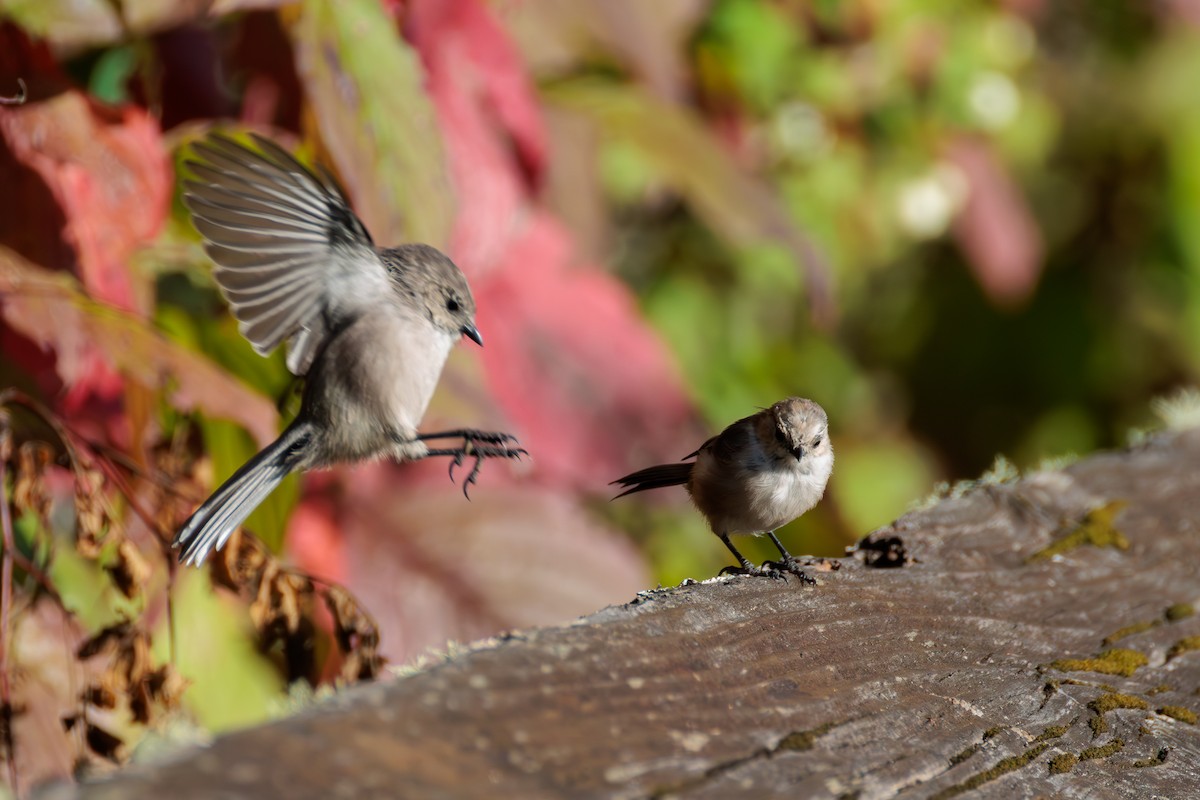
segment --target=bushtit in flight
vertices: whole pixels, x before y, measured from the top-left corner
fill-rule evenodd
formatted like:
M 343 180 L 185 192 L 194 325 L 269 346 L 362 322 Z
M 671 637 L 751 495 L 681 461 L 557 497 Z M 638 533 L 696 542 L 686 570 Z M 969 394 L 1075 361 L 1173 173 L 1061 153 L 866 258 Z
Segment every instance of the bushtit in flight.
M 463 335 L 483 345 L 475 324 L 475 304 L 464 274 L 445 254 L 423 243 L 378 249 L 332 176 L 325 169 L 310 170 L 273 142 L 254 135 L 258 152 L 214 132 L 193 147 L 198 159 L 185 162 L 196 178 L 186 182 L 184 200 L 216 266 L 213 276 L 239 322 L 239 330 L 262 356 L 287 341 L 287 368 L 306 380 L 299 414 L 278 439 L 246 463 L 194 512 L 174 538 L 183 562 L 199 565 L 224 543 L 255 507 L 291 472 L 382 457 L 411 461 L 438 454 L 452 457 L 451 471 L 469 457 L 477 459 L 462 485 L 465 493 L 486 457 L 520 457 L 510 435 L 466 430 L 419 434 L 417 430 L 451 349 Z M 460 439 L 461 448 L 429 449 L 426 440 Z
M 794 520 L 814 506 L 821 499 L 833 466 L 833 453 L 827 430 L 827 415 L 820 405 L 810 400 L 792 397 L 736 422 L 706 442 L 683 460 L 695 458 L 694 462 L 652 466 L 613 481 L 627 490 L 616 497 L 656 488 L 683 484 L 714 532 L 738 560 L 740 568 L 726 567 L 723 572 L 778 576 L 784 570 L 806 579 L 797 561 L 780 542 L 773 530 Z M 779 551 L 782 559 L 757 568 L 734 547 L 728 536 L 741 533 L 767 534 Z

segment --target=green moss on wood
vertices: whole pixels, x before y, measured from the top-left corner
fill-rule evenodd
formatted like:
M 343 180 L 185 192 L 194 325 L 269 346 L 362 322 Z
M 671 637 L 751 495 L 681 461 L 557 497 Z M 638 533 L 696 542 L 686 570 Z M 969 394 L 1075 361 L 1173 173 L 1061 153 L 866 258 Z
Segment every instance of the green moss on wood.
M 1058 725 L 1045 728 L 1041 734 L 1033 740 L 1035 742 L 1040 742 L 1062 737 L 1069 729 L 1069 725 Z
M 793 732 L 784 737 L 777 746 L 775 750 L 800 751 L 806 751 L 811 749 L 819 737 L 825 734 L 834 727 L 834 723 L 831 722 L 810 730 Z
M 1192 725 L 1196 724 L 1198 717 L 1197 713 L 1187 708 L 1179 706 L 1164 706 L 1157 709 L 1157 713 Z
M 1049 559 L 1069 552 L 1081 546 L 1108 547 L 1126 551 L 1131 544 L 1114 524 L 1115 518 L 1126 505 L 1126 501 L 1117 500 L 1091 510 L 1081 523 L 1061 538 L 1029 556 L 1027 562 Z
M 1130 636 L 1150 630 L 1162 624 L 1162 620 L 1152 620 L 1135 623 L 1121 628 L 1108 635 L 1103 641 L 1104 646 L 1109 646 L 1122 639 Z
M 1167 608 L 1164 613 L 1164 617 L 1167 622 L 1176 622 L 1194 615 L 1195 611 L 1194 605 L 1187 603 L 1177 603 Z
M 1170 751 L 1168 747 L 1162 747 L 1157 752 L 1155 756 L 1138 760 L 1133 762 L 1133 766 L 1137 768 L 1141 768 L 1158 766 L 1166 762 L 1168 756 Z
M 1137 669 L 1148 664 L 1148 658 L 1139 651 L 1127 649 L 1111 649 L 1102 652 L 1098 656 L 1088 659 L 1060 659 L 1049 664 L 1051 668 L 1061 671 L 1087 671 L 1128 677 L 1133 675 Z M 1200 647 L 1200 637 L 1192 637 L 1197 639 L 1197 646 Z
M 976 774 L 962 782 L 946 788 L 931 797 L 930 800 L 947 800 L 973 790 L 1004 775 L 1026 766 L 1043 753 L 1050 745 L 1043 743 L 1030 748 L 1019 755 L 1003 759 L 990 769 Z
M 1120 751 L 1124 744 L 1122 739 L 1114 739 L 1106 745 L 1084 749 L 1079 755 L 1079 760 L 1086 760 L 1106 758 Z
M 1200 649 L 1200 636 L 1190 636 L 1181 639 L 1174 644 L 1169 650 L 1167 654 L 1168 661 L 1187 652 Z
M 951 757 L 949 765 L 954 766 L 967 760 L 979 750 L 981 745 L 977 743 L 968 747 Z
M 1064 753 L 1051 759 L 1049 763 L 1050 774 L 1063 774 L 1071 771 L 1080 759 L 1075 755 L 1071 753 Z
M 1132 695 L 1115 693 L 1107 693 L 1089 702 L 1088 707 L 1100 714 L 1116 709 L 1147 709 L 1150 705 L 1143 699 Z
M 1096 715 L 1089 720 L 1089 725 L 1094 735 L 1100 735 L 1108 730 L 1108 724 L 1104 716 L 1106 712 L 1116 709 L 1126 708 L 1131 709 L 1146 709 L 1150 706 L 1145 700 L 1131 695 L 1109 692 L 1088 703 L 1088 707 L 1094 711 Z

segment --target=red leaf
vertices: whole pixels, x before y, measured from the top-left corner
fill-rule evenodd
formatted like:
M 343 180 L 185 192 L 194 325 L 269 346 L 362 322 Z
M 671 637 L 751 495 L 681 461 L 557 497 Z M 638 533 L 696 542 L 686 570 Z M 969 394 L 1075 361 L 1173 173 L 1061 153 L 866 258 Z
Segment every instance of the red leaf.
M 680 437 L 690 442 L 697 433 L 680 375 L 661 340 L 641 319 L 627 288 L 599 269 L 570 265 L 572 244 L 563 228 L 547 214 L 537 214 L 510 244 L 498 269 L 477 284 L 480 327 L 488 342 L 482 356 L 488 383 L 530 451 L 539 478 L 593 490 L 604 485 L 634 462 L 682 456 Z
M 1004 167 L 984 143 L 972 138 L 958 137 L 949 144 L 948 156 L 966 176 L 969 189 L 968 198 L 954 225 L 954 234 L 984 291 L 994 302 L 1004 305 L 1016 305 L 1026 300 L 1033 290 L 1041 273 L 1043 249 L 1040 233 L 1025 200 Z
M 458 190 L 459 212 L 451 246 L 454 257 L 474 274 L 487 269 L 502 255 L 531 189 L 539 185 L 545 167 L 546 137 L 535 94 L 518 53 L 503 30 L 479 0 L 411 0 L 406 30 L 421 56 L 428 74 L 427 89 L 435 104 L 451 160 L 452 175 Z
M 137 307 L 127 260 L 138 247 L 155 237 L 166 219 L 171 185 L 170 163 L 156 122 L 143 110 L 129 105 L 115 110 L 90 102 L 81 92 L 67 91 L 49 99 L 0 110 L 0 133 L 13 159 L 37 172 L 65 214 L 64 237 L 75 251 L 79 276 L 92 297 L 131 311 Z
M 482 110 L 494 114 L 496 130 L 511 137 L 517 153 L 535 185 L 540 180 L 546 162 L 546 136 L 534 90 L 521 56 L 504 30 L 479 0 L 412 0 L 407 35 L 421 53 L 431 78 L 430 91 L 437 101 L 443 88 L 450 95 L 450 87 L 443 82 L 458 83 L 458 94 L 469 94 L 461 89 L 471 88 Z
M 530 195 L 542 172 L 545 156 L 545 134 L 532 85 L 509 38 L 479 0 L 413 0 L 409 5 L 408 30 L 428 70 L 428 89 L 436 105 L 460 202 L 452 249 L 454 257 L 469 271 L 478 301 L 480 326 L 488 344 L 481 353 L 490 389 L 535 457 L 536 476 L 563 484 L 593 488 L 621 473 L 633 458 L 674 454 L 674 436 L 692 419 L 679 375 L 658 338 L 641 320 L 628 289 L 599 269 L 571 264 L 574 247 L 567 232 L 550 216 L 531 207 Z
M 47 266 L 58 269 L 74 268 L 91 296 L 121 309 L 134 310 L 141 307 L 128 261 L 136 249 L 156 236 L 167 216 L 171 181 L 169 162 L 157 124 L 144 110 L 130 106 L 117 109 L 102 107 L 76 91 L 63 91 L 49 98 L 0 109 L 0 138 L 6 146 L 0 157 L 0 172 L 24 176 L 20 186 L 35 201 L 16 218 L 26 225 L 68 245 L 70 250 L 34 248 L 54 258 Z M 107 425 L 110 438 L 123 440 L 127 433 L 118 414 L 122 400 L 122 383 L 103 357 L 95 352 L 80 352 L 62 407 L 68 416 L 85 415 Z M 18 228 L 6 231 L 1 240 L 20 244 L 23 237 Z M 48 191 L 58 207 L 36 202 L 39 191 Z M 41 188 L 28 178 L 31 171 L 41 179 Z

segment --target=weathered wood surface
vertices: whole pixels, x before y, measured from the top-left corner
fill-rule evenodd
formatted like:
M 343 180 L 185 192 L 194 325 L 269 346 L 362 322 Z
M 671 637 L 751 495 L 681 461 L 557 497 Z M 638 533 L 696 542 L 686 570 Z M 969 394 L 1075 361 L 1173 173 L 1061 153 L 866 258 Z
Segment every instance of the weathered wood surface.
M 656 592 L 561 628 L 531 631 L 472 650 L 410 677 L 346 692 L 333 701 L 293 718 L 220 738 L 211 745 L 77 790 L 87 798 L 209 797 L 646 797 L 733 798 L 796 797 L 921 798 L 953 796 L 1091 798 L 1200 798 L 1200 729 L 1188 714 L 1200 710 L 1200 648 L 1200 615 L 1187 616 L 1191 604 L 1200 605 L 1200 432 L 1189 432 L 1009 484 L 982 488 L 904 518 L 872 538 L 899 536 L 913 562 L 893 570 L 865 567 L 863 553 L 845 559 L 839 571 L 816 571 L 820 586 L 740 577 Z M 1114 519 L 1129 547 L 1081 545 L 1055 558 L 1028 561 L 1093 511 L 1116 501 L 1129 503 Z M 1127 669 L 1128 675 L 1099 673 L 1086 668 Z

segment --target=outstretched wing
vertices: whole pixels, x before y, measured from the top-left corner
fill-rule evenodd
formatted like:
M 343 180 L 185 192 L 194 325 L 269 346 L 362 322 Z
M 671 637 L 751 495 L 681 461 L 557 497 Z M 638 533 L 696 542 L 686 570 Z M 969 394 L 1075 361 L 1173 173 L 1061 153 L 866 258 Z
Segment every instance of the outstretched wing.
M 335 180 L 325 171 L 313 172 L 272 141 L 253 134 L 257 151 L 215 132 L 193 146 L 197 158 L 185 162 L 196 178 L 185 182 L 184 202 L 192 212 L 194 224 L 206 241 L 206 251 L 218 266 L 213 275 L 239 323 L 239 329 L 259 353 L 265 355 L 289 339 L 288 366 L 293 373 L 304 375 L 333 325 L 388 288 L 386 271 L 364 226 L 351 209 Z

